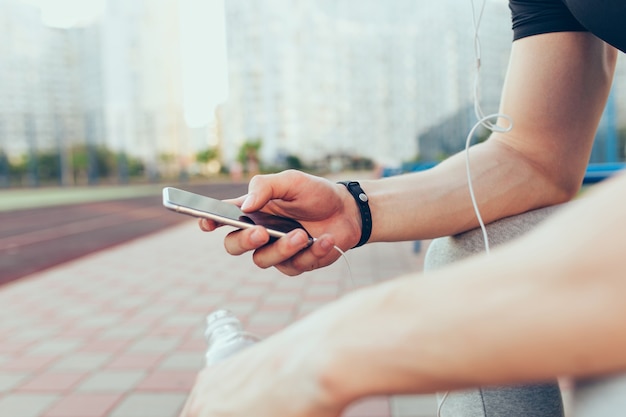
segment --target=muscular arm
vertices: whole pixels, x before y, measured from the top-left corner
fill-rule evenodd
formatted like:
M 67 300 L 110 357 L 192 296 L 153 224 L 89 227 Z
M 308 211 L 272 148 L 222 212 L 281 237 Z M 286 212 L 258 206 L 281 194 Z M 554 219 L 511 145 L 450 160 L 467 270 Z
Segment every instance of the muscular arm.
M 470 154 L 472 181 L 482 216 L 488 222 L 533 209 L 567 201 L 577 192 L 582 181 L 597 126 L 610 89 L 616 58 L 615 50 L 590 34 L 581 32 L 543 34 L 514 41 L 499 111 L 513 118 L 514 127 L 509 133 L 494 133 L 485 143 L 472 147 Z M 465 154 L 457 154 L 429 171 L 375 181 L 362 181 L 362 186 L 369 195 L 374 227 L 371 241 L 391 241 L 438 237 L 458 233 L 478 226 L 469 196 L 465 168 Z

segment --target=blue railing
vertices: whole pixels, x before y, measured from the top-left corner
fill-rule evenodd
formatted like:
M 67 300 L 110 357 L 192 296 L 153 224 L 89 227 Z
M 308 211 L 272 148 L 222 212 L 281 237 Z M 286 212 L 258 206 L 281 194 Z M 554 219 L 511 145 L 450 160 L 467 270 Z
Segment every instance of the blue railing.
M 594 184 L 599 182 L 626 168 L 626 163 L 590 163 L 587 168 L 583 183 L 586 185 Z M 425 170 L 433 167 L 438 163 L 434 162 L 421 162 L 419 163 L 405 163 L 398 167 L 385 167 L 382 171 L 382 177 L 388 177 L 398 175 L 405 173 Z
M 404 163 L 400 166 L 396 167 L 384 167 L 382 170 L 382 177 L 389 177 L 406 173 L 426 170 L 431 168 L 438 164 L 436 162 L 419 162 L 415 163 Z
M 623 169 L 626 168 L 626 163 L 595 163 L 588 165 L 585 176 L 583 182 L 585 185 L 597 183 L 606 179 Z

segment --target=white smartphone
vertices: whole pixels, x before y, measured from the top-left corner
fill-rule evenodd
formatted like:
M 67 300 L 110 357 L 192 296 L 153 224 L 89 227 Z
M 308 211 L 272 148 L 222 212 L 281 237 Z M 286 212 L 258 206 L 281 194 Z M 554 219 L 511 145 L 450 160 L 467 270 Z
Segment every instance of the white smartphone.
M 255 225 L 260 225 L 266 228 L 272 241 L 284 236 L 289 232 L 298 228 L 303 229 L 309 236 L 309 245 L 313 243 L 313 239 L 303 226 L 295 220 L 258 211 L 250 213 L 244 213 L 237 205 L 172 187 L 164 187 L 163 192 L 163 205 L 168 209 L 195 217 L 210 219 L 218 223 L 235 227 L 240 229 L 249 228 Z

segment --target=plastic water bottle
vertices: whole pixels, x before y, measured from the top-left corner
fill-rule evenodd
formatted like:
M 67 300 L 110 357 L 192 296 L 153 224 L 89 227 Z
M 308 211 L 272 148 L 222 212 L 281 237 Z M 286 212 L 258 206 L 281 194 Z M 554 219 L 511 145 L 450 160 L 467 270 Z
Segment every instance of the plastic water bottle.
M 206 365 L 214 364 L 223 360 L 229 357 L 243 349 L 260 341 L 259 337 L 249 332 L 245 331 L 241 322 L 232 312 L 228 310 L 220 309 L 208 315 L 205 335 L 208 345 L 205 358 Z

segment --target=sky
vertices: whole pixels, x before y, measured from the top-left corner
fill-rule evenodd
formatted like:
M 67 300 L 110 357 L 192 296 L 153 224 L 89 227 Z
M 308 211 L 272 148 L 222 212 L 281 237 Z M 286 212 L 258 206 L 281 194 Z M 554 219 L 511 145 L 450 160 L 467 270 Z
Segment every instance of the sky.
M 43 23 L 50 27 L 61 28 L 68 28 L 90 24 L 102 14 L 105 8 L 106 0 L 22 0 L 22 1 L 36 6 L 40 9 Z

